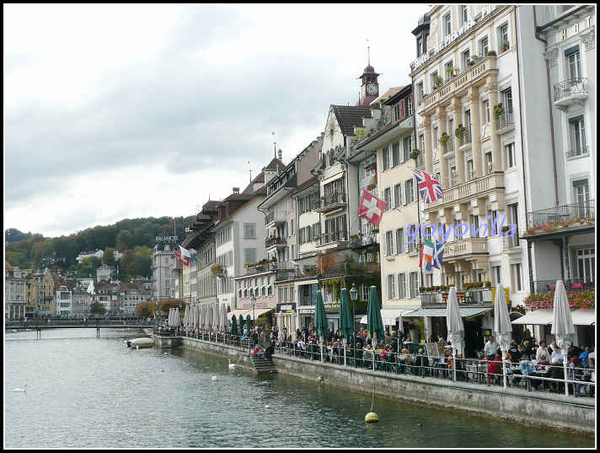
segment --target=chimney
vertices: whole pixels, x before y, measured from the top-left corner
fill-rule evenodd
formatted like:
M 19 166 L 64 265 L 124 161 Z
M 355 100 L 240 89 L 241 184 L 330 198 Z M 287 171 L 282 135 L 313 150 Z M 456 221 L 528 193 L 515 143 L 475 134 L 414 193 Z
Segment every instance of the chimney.
M 280 148 L 278 151 L 278 158 L 281 162 L 282 160 L 282 151 Z
M 233 190 L 233 194 L 239 194 L 240 189 L 238 188 L 240 187 L 233 187 L 232 192 Z

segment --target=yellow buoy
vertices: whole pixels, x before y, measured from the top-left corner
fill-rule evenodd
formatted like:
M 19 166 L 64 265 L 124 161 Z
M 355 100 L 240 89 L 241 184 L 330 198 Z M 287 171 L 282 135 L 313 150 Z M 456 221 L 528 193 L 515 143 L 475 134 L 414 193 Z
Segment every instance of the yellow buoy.
M 368 423 L 377 423 L 379 420 L 378 415 L 374 412 L 370 412 L 365 415 L 365 422 Z

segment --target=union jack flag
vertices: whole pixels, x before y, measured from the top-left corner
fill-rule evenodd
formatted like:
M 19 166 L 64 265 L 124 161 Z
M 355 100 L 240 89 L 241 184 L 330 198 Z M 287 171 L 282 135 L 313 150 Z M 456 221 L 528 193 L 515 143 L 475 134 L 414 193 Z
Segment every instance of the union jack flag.
M 443 193 L 442 188 L 439 182 L 432 176 L 424 171 L 412 169 L 417 179 L 417 183 L 419 191 L 425 203 L 430 203 L 439 199 L 442 198 Z

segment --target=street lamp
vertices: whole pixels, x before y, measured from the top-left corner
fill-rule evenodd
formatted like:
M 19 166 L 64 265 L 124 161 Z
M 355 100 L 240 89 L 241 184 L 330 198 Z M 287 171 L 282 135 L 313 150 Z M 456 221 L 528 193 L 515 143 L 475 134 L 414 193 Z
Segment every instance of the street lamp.
M 352 322 L 353 330 L 353 340 L 354 360 L 355 365 L 356 363 L 356 344 L 355 321 L 355 308 L 356 302 L 358 298 L 358 291 L 356 287 L 355 283 L 353 283 L 351 288 L 349 292 L 350 292 L 350 297 L 352 301 L 353 323 Z

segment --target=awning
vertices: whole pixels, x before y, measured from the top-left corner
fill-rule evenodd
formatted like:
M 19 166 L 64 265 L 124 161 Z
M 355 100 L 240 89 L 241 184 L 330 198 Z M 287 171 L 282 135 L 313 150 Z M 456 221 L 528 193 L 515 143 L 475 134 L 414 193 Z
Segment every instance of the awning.
M 444 308 L 433 308 L 429 309 L 420 309 L 412 311 L 403 315 L 403 316 L 408 318 L 415 317 L 446 317 L 447 310 Z M 491 307 L 484 308 L 480 307 L 459 307 L 461 317 L 465 318 L 469 318 L 477 316 L 492 310 Z
M 594 325 L 596 320 L 595 315 L 595 310 L 587 309 L 580 308 L 573 311 L 571 313 L 574 325 L 585 326 Z
M 384 325 L 395 325 L 399 321 L 399 317 L 403 316 L 407 313 L 414 311 L 414 308 L 382 308 L 381 311 L 382 320 Z M 367 324 L 367 316 L 363 315 L 360 321 L 361 324 Z
M 254 309 L 248 309 L 246 315 L 250 315 L 251 319 L 253 320 L 270 312 L 275 310 L 275 308 L 258 308 Z M 255 319 L 254 315 L 255 316 L 257 317 Z
M 231 312 L 227 313 L 227 316 L 230 321 L 233 316 L 236 316 L 236 318 L 239 318 L 240 313 L 245 319 L 246 313 L 247 315 L 247 310 L 232 310 Z
M 547 325 L 552 323 L 553 319 L 553 310 L 545 309 L 538 309 L 524 315 L 513 321 L 512 320 L 512 324 L 525 325 Z

